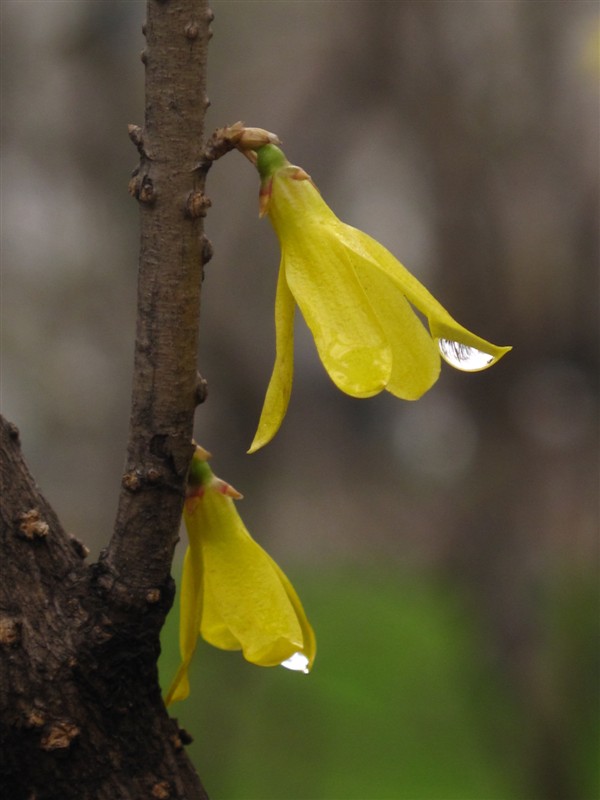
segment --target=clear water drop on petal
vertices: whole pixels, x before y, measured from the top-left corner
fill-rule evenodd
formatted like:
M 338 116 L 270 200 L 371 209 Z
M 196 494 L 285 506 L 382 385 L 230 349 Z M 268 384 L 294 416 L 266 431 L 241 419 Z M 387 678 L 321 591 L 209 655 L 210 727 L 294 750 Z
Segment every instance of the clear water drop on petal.
M 310 660 L 303 654 L 299 652 L 296 652 L 289 658 L 281 663 L 281 666 L 294 671 L 301 671 L 308 675 L 309 672 L 308 665 Z
M 493 364 L 498 360 L 497 357 L 468 345 L 455 341 L 443 338 L 439 338 L 437 341 L 440 352 L 445 361 L 453 367 L 461 371 L 472 372 L 485 369 Z

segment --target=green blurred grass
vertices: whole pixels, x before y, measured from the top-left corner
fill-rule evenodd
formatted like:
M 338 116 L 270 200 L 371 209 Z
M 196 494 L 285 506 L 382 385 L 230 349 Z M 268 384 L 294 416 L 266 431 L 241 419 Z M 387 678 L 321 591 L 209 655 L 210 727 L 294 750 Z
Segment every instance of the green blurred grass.
M 526 760 L 532 726 L 482 652 L 481 636 L 457 588 L 428 574 L 403 575 L 381 568 L 348 568 L 306 573 L 296 569 L 291 576 L 317 633 L 318 653 L 313 672 L 307 676 L 278 668 L 262 669 L 246 663 L 239 653 L 224 653 L 199 642 L 192 674 L 192 695 L 169 710 L 195 739 L 189 750 L 212 800 L 533 800 Z M 164 631 L 160 668 L 165 686 L 177 667 L 177 608 L 173 609 Z M 587 741 L 571 755 L 584 774 L 581 798 L 593 800 L 594 762 L 587 730 L 582 733 Z

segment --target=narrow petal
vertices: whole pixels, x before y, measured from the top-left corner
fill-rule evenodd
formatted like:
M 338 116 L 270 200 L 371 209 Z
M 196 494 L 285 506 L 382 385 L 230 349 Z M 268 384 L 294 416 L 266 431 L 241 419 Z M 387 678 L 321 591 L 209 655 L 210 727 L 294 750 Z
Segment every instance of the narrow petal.
M 385 335 L 356 275 L 345 248 L 341 243 L 330 226 L 311 225 L 306 227 L 301 238 L 296 238 L 285 247 L 282 258 L 288 285 L 313 335 L 320 358 L 332 380 L 343 392 L 356 397 L 367 397 L 377 394 L 386 387 L 392 370 L 392 354 Z
M 287 410 L 291 393 L 293 374 L 294 321 L 295 303 L 286 281 L 283 266 L 280 266 L 276 295 L 275 308 L 276 343 L 276 359 L 264 403 L 256 434 L 248 453 L 254 452 L 268 443 L 278 431 Z
M 493 359 L 485 366 L 491 366 L 513 348 L 497 346 L 474 334 L 459 324 L 415 277 L 384 247 L 365 233 L 343 223 L 339 223 L 338 232 L 341 239 L 353 252 L 390 277 L 408 299 L 428 320 L 431 333 L 434 338 L 443 338 L 455 341 L 489 354 Z
M 219 641 L 211 641 L 222 624 L 240 644 L 247 661 L 264 666 L 275 666 L 304 648 L 302 628 L 293 605 L 269 556 L 249 535 L 230 498 L 208 492 L 203 499 L 202 506 L 206 523 L 202 540 L 205 589 L 201 631 L 204 638 L 220 647 Z
M 176 701 L 184 700 L 189 694 L 190 690 L 188 672 L 191 661 L 196 648 L 200 627 L 200 621 L 202 613 L 202 555 L 197 535 L 197 525 L 198 521 L 195 516 L 186 514 L 186 526 L 191 539 L 184 558 L 180 592 L 180 653 L 182 661 L 175 677 L 172 682 L 165 698 L 165 702 L 167 706 Z
M 190 661 L 181 663 L 174 678 L 164 699 L 164 702 L 167 707 L 176 702 L 185 700 L 190 695 L 189 671 Z
M 372 263 L 353 255 L 354 267 L 371 305 L 376 312 L 392 350 L 393 358 L 392 372 L 386 390 L 398 397 L 407 400 L 415 400 L 422 396 L 436 381 L 440 372 L 440 354 L 429 333 L 423 325 L 397 285 L 383 271 L 373 269 Z
M 296 613 L 302 631 L 303 639 L 303 647 L 302 652 L 308 659 L 308 671 L 312 668 L 316 655 L 316 639 L 314 631 L 307 618 L 299 597 L 288 578 L 275 561 L 269 557 L 273 568 L 279 577 L 290 601 Z

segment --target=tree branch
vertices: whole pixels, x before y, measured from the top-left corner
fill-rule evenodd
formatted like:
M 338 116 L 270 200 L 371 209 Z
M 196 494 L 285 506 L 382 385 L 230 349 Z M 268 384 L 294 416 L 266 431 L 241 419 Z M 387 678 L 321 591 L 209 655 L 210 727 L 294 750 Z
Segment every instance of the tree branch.
M 205 800 L 206 795 L 182 747 L 189 739 L 168 716 L 161 699 L 156 664 L 159 651 L 159 632 L 172 599 L 172 593 L 148 594 L 144 608 L 120 607 L 108 598 L 94 579 L 95 570 L 84 562 L 87 552 L 83 544 L 66 534 L 53 511 L 36 486 L 22 458 L 17 429 L 0 416 L 0 485 L 3 500 L 0 512 L 0 548 L 2 556 L 2 579 L 0 583 L 0 796 L 16 800 L 136 800 L 160 796 L 172 800 Z
M 150 0 L 145 31 L 147 46 L 142 56 L 146 69 L 146 106 L 144 130 L 130 131 L 142 158 L 129 186 L 139 202 L 141 215 L 141 245 L 138 285 L 138 305 L 133 392 L 127 459 L 114 534 L 102 563 L 115 587 L 121 587 L 130 600 L 145 597 L 148 591 L 161 586 L 168 578 L 182 510 L 185 478 L 190 458 L 194 408 L 200 398 L 196 367 L 202 267 L 208 253 L 203 232 L 203 218 L 209 204 L 204 195 L 205 171 L 197 168 L 203 135 L 204 114 L 209 102 L 205 92 L 206 57 L 211 15 L 206 0 L 181 0 L 177 3 Z
M 146 29 L 146 107 L 144 128 L 129 126 L 141 160 L 128 186 L 141 208 L 141 241 L 132 407 L 126 465 L 115 528 L 109 545 L 97 564 L 85 564 L 86 548 L 63 531 L 56 516 L 35 485 L 21 455 L 16 429 L 0 417 L 0 472 L 3 500 L 0 516 L 0 556 L 4 570 L 0 586 L 0 795 L 15 800 L 134 800 L 157 797 L 172 800 L 202 800 L 207 797 L 183 749 L 187 736 L 168 716 L 161 698 L 156 665 L 160 650 L 159 635 L 174 594 L 170 571 L 184 497 L 184 485 L 190 457 L 194 409 L 206 390 L 196 371 L 202 267 L 211 252 L 201 226 L 208 203 L 203 195 L 207 164 L 200 162 L 206 106 L 205 77 L 211 13 L 205 0 L 148 0 Z

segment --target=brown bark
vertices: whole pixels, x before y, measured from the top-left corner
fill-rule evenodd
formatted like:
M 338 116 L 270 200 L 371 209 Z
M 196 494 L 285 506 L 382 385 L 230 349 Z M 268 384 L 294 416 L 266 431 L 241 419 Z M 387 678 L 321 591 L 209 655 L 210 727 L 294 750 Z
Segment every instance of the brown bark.
M 159 652 L 159 633 L 175 594 L 169 568 L 177 538 L 191 445 L 193 414 L 203 389 L 196 372 L 201 274 L 209 249 L 203 233 L 205 163 L 199 166 L 206 98 L 205 90 L 206 56 L 211 15 L 206 0 L 148 0 L 146 28 L 146 109 L 144 130 L 131 125 L 130 134 L 142 158 L 129 186 L 141 208 L 141 239 L 134 379 L 127 460 L 113 537 L 97 564 L 87 565 L 85 547 L 66 534 L 26 468 L 15 427 L 0 418 L 0 476 L 2 480 L 2 508 L 0 514 L 0 794 L 11 800 L 181 798 L 207 797 L 182 747 L 187 737 L 168 716 L 161 699 L 156 663 Z

